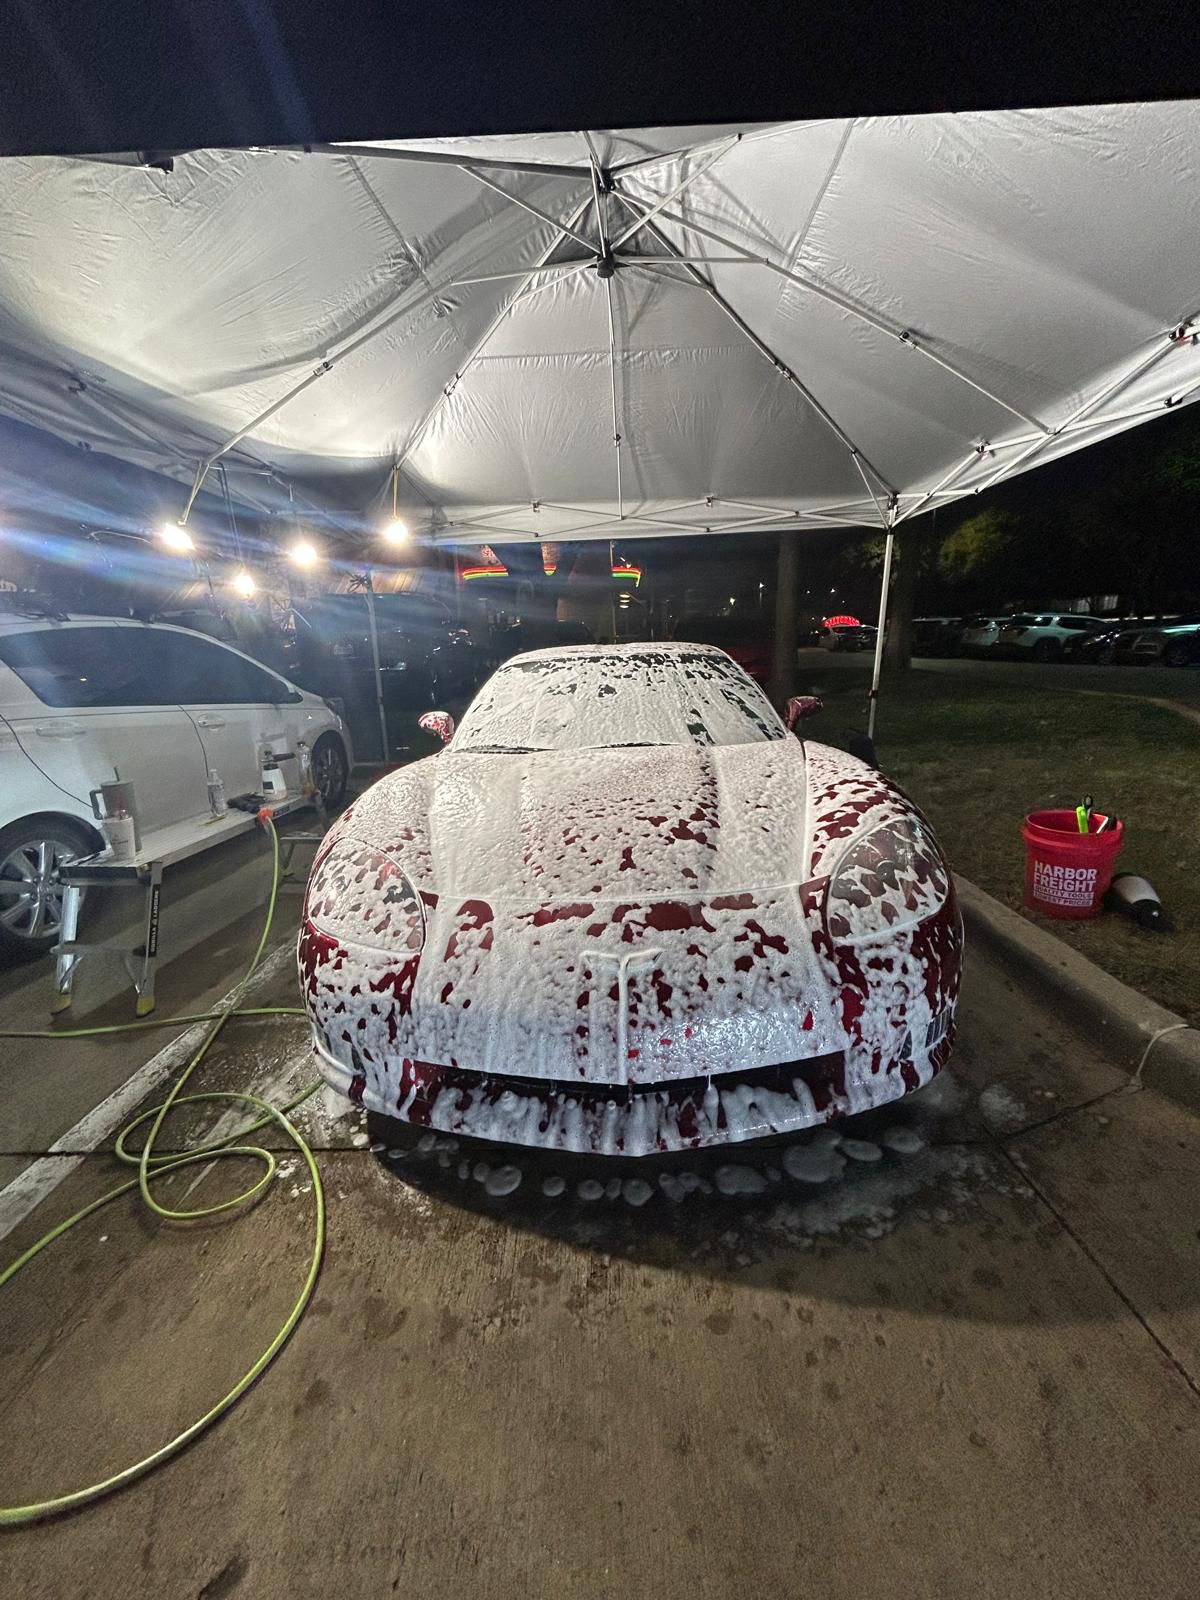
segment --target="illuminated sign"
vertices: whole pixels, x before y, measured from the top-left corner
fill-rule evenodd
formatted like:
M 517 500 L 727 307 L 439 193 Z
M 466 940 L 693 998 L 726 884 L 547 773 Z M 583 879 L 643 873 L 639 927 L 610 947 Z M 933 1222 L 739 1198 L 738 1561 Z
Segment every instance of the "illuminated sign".
M 490 546 L 484 545 L 479 551 L 480 561 L 462 569 L 461 576 L 463 581 L 484 578 L 504 578 L 509 575 L 507 567 L 499 560 Z

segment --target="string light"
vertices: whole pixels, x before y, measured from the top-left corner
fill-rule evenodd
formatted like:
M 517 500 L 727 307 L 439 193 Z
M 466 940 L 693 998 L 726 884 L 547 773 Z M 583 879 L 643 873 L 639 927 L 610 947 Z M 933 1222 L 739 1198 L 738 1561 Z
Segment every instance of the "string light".
M 319 552 L 312 542 L 306 539 L 300 539 L 293 543 L 288 553 L 291 561 L 298 566 L 305 568 L 313 567 L 319 560 Z
M 404 521 L 398 518 L 393 518 L 381 528 L 381 536 L 384 542 L 392 546 L 401 546 L 407 543 L 410 537 L 409 529 Z
M 380 531 L 383 541 L 389 545 L 395 547 L 406 545 L 411 537 L 406 523 L 398 516 L 398 489 L 399 467 L 396 463 L 392 470 L 392 515 L 390 520 L 384 524 Z
M 194 541 L 184 526 L 177 522 L 166 522 L 159 527 L 159 537 L 167 548 L 177 553 L 189 553 L 194 550 Z

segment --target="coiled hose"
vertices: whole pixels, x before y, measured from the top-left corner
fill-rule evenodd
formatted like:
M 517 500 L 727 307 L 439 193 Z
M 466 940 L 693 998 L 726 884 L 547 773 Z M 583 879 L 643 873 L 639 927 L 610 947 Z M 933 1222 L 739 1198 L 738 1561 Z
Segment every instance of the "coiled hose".
M 0 1033 L 0 1038 L 83 1037 L 210 1020 L 213 1024 L 161 1104 L 143 1113 L 122 1129 L 114 1145 L 117 1158 L 137 1173 L 54 1226 L 0 1273 L 1 1290 L 32 1260 L 87 1217 L 136 1188 L 146 1208 L 166 1222 L 192 1222 L 224 1213 L 258 1198 L 273 1180 L 279 1163 L 270 1148 L 244 1141 L 266 1126 L 277 1125 L 297 1149 L 310 1173 L 314 1203 L 312 1245 L 308 1266 L 296 1300 L 276 1335 L 229 1391 L 194 1422 L 146 1456 L 99 1481 L 46 1499 L 0 1509 L 0 1527 L 23 1525 L 90 1504 L 168 1461 L 229 1411 L 279 1354 L 297 1325 L 315 1289 L 323 1254 L 326 1229 L 325 1196 L 314 1153 L 288 1116 L 321 1085 L 318 1079 L 282 1108 L 248 1092 L 182 1092 L 226 1025 L 235 1016 L 298 1015 L 302 1007 L 240 1008 L 238 1004 L 260 962 L 271 932 L 281 878 L 279 836 L 269 813 L 260 814 L 272 847 L 272 880 L 264 926 L 253 957 L 226 1005 L 218 1011 L 140 1023 L 61 1030 L 15 1030 Z M 160 1203 L 151 1187 L 159 1179 L 186 1167 L 232 1157 L 255 1159 L 263 1164 L 261 1176 L 238 1194 L 209 1206 L 175 1208 Z M 229 1102 L 249 1109 L 256 1119 L 230 1135 L 179 1154 L 155 1155 L 155 1146 L 167 1118 L 176 1107 Z M 140 1148 L 130 1148 L 131 1137 L 146 1123 L 150 1125 Z

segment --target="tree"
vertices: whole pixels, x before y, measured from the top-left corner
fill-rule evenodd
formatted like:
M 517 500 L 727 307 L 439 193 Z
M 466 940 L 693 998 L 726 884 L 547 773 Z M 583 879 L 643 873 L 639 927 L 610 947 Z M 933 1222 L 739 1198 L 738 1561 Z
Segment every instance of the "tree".
M 891 668 L 903 672 L 910 668 L 912 626 L 919 583 L 931 570 L 936 554 L 936 512 L 904 525 L 895 537 L 884 659 Z M 882 571 L 886 539 L 873 535 L 861 544 L 856 554 L 857 562 L 868 569 Z
M 1008 559 L 1022 526 L 1013 513 L 989 507 L 960 522 L 942 542 L 937 552 L 937 568 L 946 581 L 959 585 L 976 585 L 996 578 L 1010 563 Z

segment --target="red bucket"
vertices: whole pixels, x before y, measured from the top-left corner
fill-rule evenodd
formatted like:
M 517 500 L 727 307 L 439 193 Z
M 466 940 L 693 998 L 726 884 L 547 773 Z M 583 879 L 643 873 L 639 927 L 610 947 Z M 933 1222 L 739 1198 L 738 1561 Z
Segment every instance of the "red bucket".
M 1123 824 L 1118 820 L 1114 827 L 1101 834 L 1097 830 L 1106 819 L 1103 813 L 1092 813 L 1088 834 L 1080 834 L 1075 810 L 1053 809 L 1030 813 L 1021 831 L 1026 842 L 1025 906 L 1055 919 L 1084 919 L 1100 913 L 1103 897 L 1111 882 L 1116 859 L 1123 846 Z

